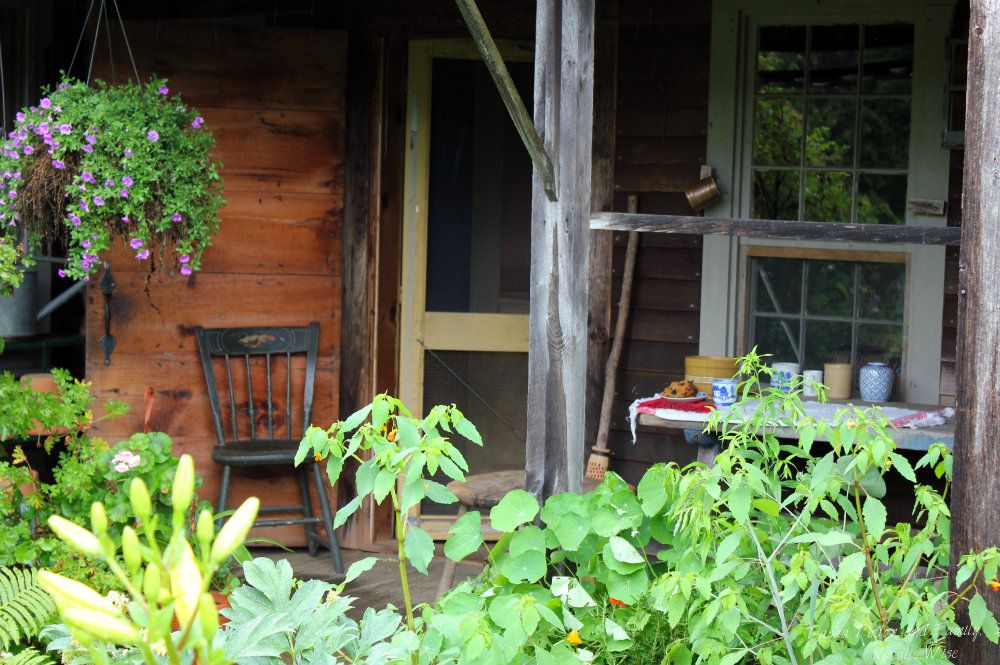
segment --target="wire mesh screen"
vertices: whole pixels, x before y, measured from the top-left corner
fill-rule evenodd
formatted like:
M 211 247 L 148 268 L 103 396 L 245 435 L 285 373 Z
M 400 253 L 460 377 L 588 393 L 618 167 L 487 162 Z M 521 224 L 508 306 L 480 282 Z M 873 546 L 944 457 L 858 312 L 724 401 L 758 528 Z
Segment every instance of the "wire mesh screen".
M 471 473 L 477 473 L 524 468 L 525 460 L 526 399 L 528 380 L 528 357 L 526 353 L 446 351 L 426 351 L 424 361 L 424 392 L 423 403 L 426 409 L 437 404 L 455 404 L 475 424 L 482 436 L 484 444 L 482 448 L 455 437 L 451 439 L 468 461 Z M 425 501 L 422 510 L 425 514 L 444 514 L 456 512 L 457 506 L 440 506 Z M 444 484 L 450 480 L 439 473 L 434 479 Z

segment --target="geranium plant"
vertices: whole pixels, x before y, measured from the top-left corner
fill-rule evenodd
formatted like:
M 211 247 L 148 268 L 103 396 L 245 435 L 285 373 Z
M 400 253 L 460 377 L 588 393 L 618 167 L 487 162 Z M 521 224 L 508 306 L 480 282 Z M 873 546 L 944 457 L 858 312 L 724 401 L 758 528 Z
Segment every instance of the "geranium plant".
M 186 275 L 199 268 L 202 254 L 220 225 L 217 213 L 223 202 L 217 162 L 211 156 L 214 140 L 197 111 L 187 106 L 178 95 L 171 95 L 165 81 L 154 79 L 144 86 L 129 83 L 113 86 L 98 81 L 94 87 L 66 77 L 56 88 L 45 92 L 39 103 L 19 112 L 0 152 L 0 233 L 9 249 L 27 237 L 21 262 L 31 264 L 31 248 L 46 240 L 64 240 L 69 261 L 59 274 L 85 280 L 98 268 L 99 256 L 119 238 L 129 245 L 137 261 L 152 261 L 157 257 Z

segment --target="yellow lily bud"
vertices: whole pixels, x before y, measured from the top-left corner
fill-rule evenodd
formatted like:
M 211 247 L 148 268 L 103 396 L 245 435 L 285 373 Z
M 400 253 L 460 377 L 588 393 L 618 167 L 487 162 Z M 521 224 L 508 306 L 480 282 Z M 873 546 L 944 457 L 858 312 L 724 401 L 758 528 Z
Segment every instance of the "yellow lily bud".
M 221 529 L 211 549 L 211 562 L 215 565 L 222 563 L 242 544 L 255 521 L 260 505 L 259 498 L 251 497 L 240 506 Z
M 136 517 L 143 522 L 147 522 L 150 518 L 152 509 L 150 496 L 147 486 L 141 478 L 136 477 L 132 480 L 129 493 L 132 509 Z
M 126 566 L 130 573 L 134 575 L 139 569 L 142 563 L 140 544 L 138 537 L 134 529 L 130 526 L 125 526 L 122 535 L 122 551 Z
M 190 545 L 185 542 L 176 565 L 170 571 L 170 580 L 171 594 L 175 600 L 174 609 L 177 619 L 181 626 L 188 626 L 198 609 L 203 580 L 199 566 Z
M 53 515 L 48 518 L 47 522 L 52 531 L 61 539 L 78 551 L 88 556 L 99 557 L 102 553 L 102 547 L 97 537 L 84 528 L 58 515 Z
M 174 516 L 181 515 L 187 511 L 193 498 L 195 483 L 195 472 L 193 459 L 190 454 L 181 455 L 174 477 L 172 489 L 172 500 Z
M 146 568 L 143 579 L 143 593 L 147 601 L 152 604 L 157 602 L 161 588 L 161 582 L 160 569 L 155 564 L 149 563 Z
M 77 607 L 62 610 L 62 617 L 70 627 L 78 629 L 104 640 L 116 644 L 131 644 L 138 643 L 141 639 L 139 631 L 130 623 L 120 616 L 114 617 L 89 609 Z
M 202 548 L 203 553 L 208 551 L 215 533 L 215 525 L 211 511 L 206 509 L 201 511 L 198 518 L 196 526 L 196 531 L 197 537 Z
M 103 504 L 99 502 L 94 502 L 91 506 L 90 517 L 92 531 L 99 536 L 107 532 L 108 520 L 107 515 Z
M 46 570 L 42 570 L 38 574 L 39 585 L 52 596 L 57 606 L 62 610 L 70 608 L 81 608 L 96 611 L 108 616 L 120 616 L 120 611 L 107 599 L 85 584 Z
M 210 593 L 202 593 L 199 608 L 199 620 L 204 638 L 210 643 L 219 627 L 218 612 L 214 598 Z

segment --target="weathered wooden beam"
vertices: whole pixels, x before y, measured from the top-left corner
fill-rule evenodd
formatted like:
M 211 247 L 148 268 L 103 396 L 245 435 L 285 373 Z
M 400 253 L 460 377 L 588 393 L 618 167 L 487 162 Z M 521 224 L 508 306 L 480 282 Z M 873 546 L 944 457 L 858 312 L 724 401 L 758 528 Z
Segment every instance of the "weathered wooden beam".
M 456 4 L 461 12 L 486 67 L 494 81 L 515 126 L 531 158 L 537 173 L 539 173 L 547 196 L 553 202 L 557 197 L 557 188 L 552 161 L 530 117 L 488 28 L 474 0 L 456 0 Z
M 541 499 L 562 491 L 581 489 L 584 460 L 584 402 L 587 347 L 587 296 L 594 69 L 594 0 L 538 0 L 536 8 L 535 85 L 535 122 L 548 150 L 557 161 L 558 201 L 547 200 L 539 169 L 534 170 L 532 198 L 531 266 L 526 474 L 526 489 Z
M 596 6 L 594 48 L 595 54 L 591 205 L 592 211 L 606 211 L 612 209 L 614 198 L 615 149 L 617 100 L 618 0 L 605 0 Z M 585 409 L 586 426 L 585 441 L 588 448 L 596 443 L 605 381 L 611 326 L 612 290 L 613 231 L 590 231 L 588 296 L 589 306 L 587 335 L 588 339 Z
M 955 573 L 962 555 L 1000 545 L 1000 393 L 996 390 L 1000 380 L 1000 296 L 995 279 L 1000 272 L 1000 183 L 996 176 L 996 165 L 1000 155 L 1000 0 L 971 0 L 961 250 L 960 266 L 957 366 L 956 371 L 957 405 L 956 438 L 953 463 L 951 547 L 951 591 L 955 590 Z M 971 629 L 964 602 L 959 604 L 957 618 L 963 636 L 950 638 L 954 661 L 962 665 L 1000 665 L 1000 647 Z M 993 615 L 1000 618 L 1000 596 L 982 583 L 979 589 Z
M 593 230 L 603 230 L 734 236 L 794 240 L 865 242 L 892 244 L 959 245 L 961 238 L 961 229 L 954 227 L 935 227 L 904 225 L 861 224 L 722 218 L 692 216 L 616 213 L 594 213 L 589 226 Z

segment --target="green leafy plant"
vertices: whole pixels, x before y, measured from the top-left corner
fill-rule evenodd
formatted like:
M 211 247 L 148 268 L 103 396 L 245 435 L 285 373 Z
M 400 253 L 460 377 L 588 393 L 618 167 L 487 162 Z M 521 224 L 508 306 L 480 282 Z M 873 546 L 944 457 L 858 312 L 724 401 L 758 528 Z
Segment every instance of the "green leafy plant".
M 23 280 L 23 273 L 19 265 L 21 255 L 24 251 L 19 249 L 18 243 L 7 237 L 0 237 L 0 296 L 10 296 Z M 0 344 L 1 353 L 4 345 Z
M 91 560 L 103 562 L 115 574 L 130 598 L 124 610 L 86 585 L 46 570 L 39 573 L 39 583 L 53 596 L 61 619 L 74 639 L 97 665 L 107 665 L 123 646 L 139 654 L 146 665 L 159 665 L 159 652 L 170 665 L 188 664 L 195 655 L 202 665 L 227 665 L 229 661 L 216 641 L 218 617 L 215 601 L 207 589 L 217 568 L 240 547 L 256 518 L 260 502 L 253 497 L 242 504 L 216 535 L 215 520 L 210 510 L 202 510 L 192 533 L 186 516 L 195 496 L 194 460 L 187 454 L 180 459 L 171 487 L 172 507 L 166 548 L 160 546 L 160 518 L 152 510 L 150 492 L 141 478 L 133 478 L 129 487 L 130 504 L 143 534 L 129 526 L 124 527 L 120 546 L 110 537 L 108 515 L 99 501 L 91 505 L 90 530 L 58 516 L 49 517 L 49 526 L 61 539 Z M 172 619 L 181 627 L 177 632 L 171 632 Z M 195 554 L 191 536 L 196 542 L 199 555 Z
M 46 654 L 40 652 L 32 646 L 14 654 L 3 655 L 3 662 L 7 665 L 53 665 L 51 657 Z
M 99 258 L 118 238 L 129 244 L 139 262 L 150 260 L 157 252 L 165 260 L 168 251 L 183 275 L 200 268 L 202 254 L 219 228 L 218 210 L 222 204 L 221 180 L 211 152 L 215 142 L 210 132 L 202 127 L 204 119 L 168 89 L 164 80 L 153 80 L 142 87 L 131 82 L 113 87 L 99 81 L 94 86 L 66 77 L 54 89 L 45 91 L 39 103 L 17 113 L 13 130 L 0 151 L 0 227 L 9 247 L 0 259 L 3 276 L 19 269 L 16 261 L 11 266 L 9 248 L 17 246 L 23 231 L 27 233 L 28 247 L 22 249 L 21 263 L 31 265 L 31 248 L 44 240 L 59 239 L 66 242 L 68 262 L 61 274 L 79 279 L 86 279 L 97 269 Z M 8 277 L 4 281 L 9 290 L 14 278 Z
M 20 657 L 23 662 L 49 662 L 48 658 L 26 645 L 35 638 L 55 614 L 55 607 L 51 598 L 38 584 L 36 571 L 31 569 L 0 567 L 0 651 L 9 653 L 18 650 L 17 654 L 10 653 L 12 658 Z
M 31 438 L 31 431 L 55 432 L 76 437 L 91 426 L 93 419 L 92 408 L 95 401 L 90 392 L 90 383 L 73 378 L 66 369 L 53 369 L 52 374 L 57 390 L 53 392 L 40 392 L 32 389 L 31 382 L 18 380 L 9 372 L 0 373 L 0 441 L 11 439 L 20 440 Z M 105 405 L 108 416 L 113 417 L 125 412 L 126 408 L 122 402 L 110 401 Z M 54 439 L 49 435 L 44 435 L 49 437 L 49 447 Z

